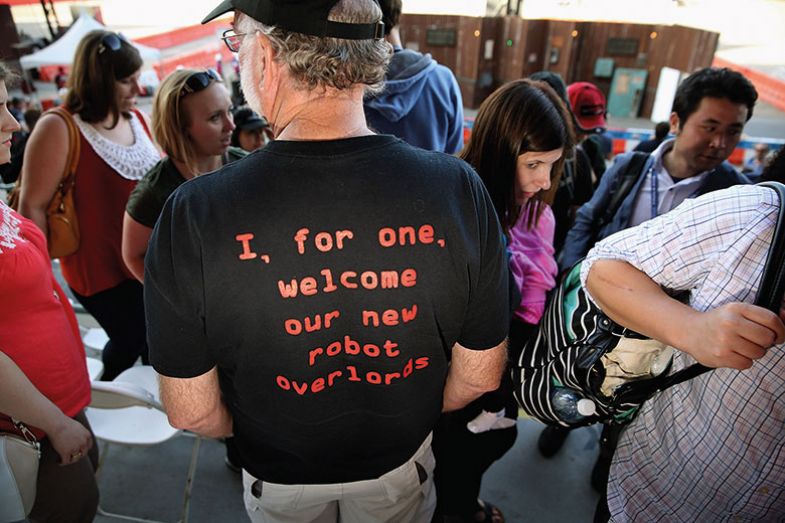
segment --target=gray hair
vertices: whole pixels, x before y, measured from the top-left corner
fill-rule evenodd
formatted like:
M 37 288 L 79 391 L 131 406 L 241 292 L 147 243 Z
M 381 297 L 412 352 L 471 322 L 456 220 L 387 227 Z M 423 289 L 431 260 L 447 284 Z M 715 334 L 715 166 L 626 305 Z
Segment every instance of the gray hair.
M 20 76 L 14 71 L 9 68 L 3 61 L 0 61 L 0 81 L 4 82 L 8 86 L 14 85 Z
M 263 24 L 244 13 L 238 20 L 240 29 L 245 33 L 260 32 L 268 37 L 277 60 L 286 65 L 297 82 L 309 90 L 329 87 L 342 90 L 357 84 L 366 84 L 366 93 L 375 94 L 382 90 L 386 67 L 392 55 L 392 46 L 383 39 L 355 40 L 310 36 Z M 377 3 L 372 0 L 340 0 L 330 12 L 329 20 L 348 23 L 371 23 L 381 19 L 382 13 Z

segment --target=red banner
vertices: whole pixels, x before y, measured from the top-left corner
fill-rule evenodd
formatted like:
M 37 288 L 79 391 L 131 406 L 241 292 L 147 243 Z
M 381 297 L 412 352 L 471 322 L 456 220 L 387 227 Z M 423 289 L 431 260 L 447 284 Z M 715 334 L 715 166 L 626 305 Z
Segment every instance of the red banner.
M 30 5 L 40 5 L 40 0 L 0 0 L 0 4 L 6 4 L 11 6 Z M 52 0 L 56 3 L 73 2 L 73 0 Z M 49 4 L 49 0 L 46 0 L 46 3 Z

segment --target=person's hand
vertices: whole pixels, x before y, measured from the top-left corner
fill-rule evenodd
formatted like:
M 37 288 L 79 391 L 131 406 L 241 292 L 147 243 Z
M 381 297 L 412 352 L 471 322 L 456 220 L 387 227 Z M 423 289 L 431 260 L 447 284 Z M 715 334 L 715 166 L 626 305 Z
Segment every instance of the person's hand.
M 51 432 L 47 433 L 53 447 L 60 457 L 60 465 L 68 465 L 74 463 L 85 457 L 93 445 L 93 439 L 91 433 L 80 423 L 64 415 L 65 421 Z
M 700 314 L 691 328 L 688 345 L 683 348 L 699 362 L 710 367 L 725 367 L 745 370 L 751 367 L 754 360 L 762 358 L 771 346 L 785 342 L 785 326 L 781 317 L 785 319 L 785 303 L 780 312 L 780 317 L 768 310 L 754 305 L 743 303 L 730 303 Z

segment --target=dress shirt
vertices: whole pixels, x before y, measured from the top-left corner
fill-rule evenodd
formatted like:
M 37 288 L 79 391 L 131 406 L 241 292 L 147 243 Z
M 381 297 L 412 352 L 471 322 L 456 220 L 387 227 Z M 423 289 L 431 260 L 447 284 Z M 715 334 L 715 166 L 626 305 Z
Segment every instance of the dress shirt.
M 637 418 L 623 432 L 613 460 L 608 487 L 608 501 L 613 522 L 666 521 L 670 522 L 785 521 L 785 348 L 781 345 L 772 348 L 748 370 L 718 369 L 664 391 L 646 402 Z M 692 199 L 673 211 L 605 239 L 590 252 L 582 268 L 583 283 L 593 262 L 599 259 L 619 259 L 640 269 L 666 290 L 690 290 L 689 305 L 702 312 L 730 302 L 754 302 L 780 205 L 775 191 L 758 186 L 737 186 Z M 676 350 L 673 367 L 676 371 L 695 362 L 688 354 Z
M 672 148 L 675 140 L 671 139 L 663 142 L 652 154 L 653 161 L 652 166 L 647 173 L 634 202 L 629 226 L 638 225 L 652 218 L 652 189 L 651 176 L 657 176 L 657 215 L 665 213 L 675 208 L 686 199 L 696 194 L 705 178 L 711 171 L 706 171 L 695 176 L 682 179 L 677 182 L 673 180 L 664 165 L 663 160 L 664 155 Z

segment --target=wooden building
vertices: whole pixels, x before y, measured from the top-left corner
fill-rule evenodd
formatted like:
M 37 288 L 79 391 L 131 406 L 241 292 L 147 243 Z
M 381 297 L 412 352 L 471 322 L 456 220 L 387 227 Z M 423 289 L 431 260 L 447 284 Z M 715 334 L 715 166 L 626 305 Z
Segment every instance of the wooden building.
M 615 108 L 626 116 L 650 117 L 662 67 L 669 67 L 686 73 L 711 65 L 719 38 L 718 33 L 680 26 L 550 20 L 530 20 L 513 16 L 489 18 L 404 14 L 401 20 L 401 34 L 405 46 L 433 55 L 436 60 L 452 69 L 458 79 L 466 107 L 476 108 L 488 94 L 504 82 L 523 77 L 540 70 L 549 70 L 560 74 L 568 84 L 577 81 L 589 81 L 597 85 L 609 98 L 609 110 Z

